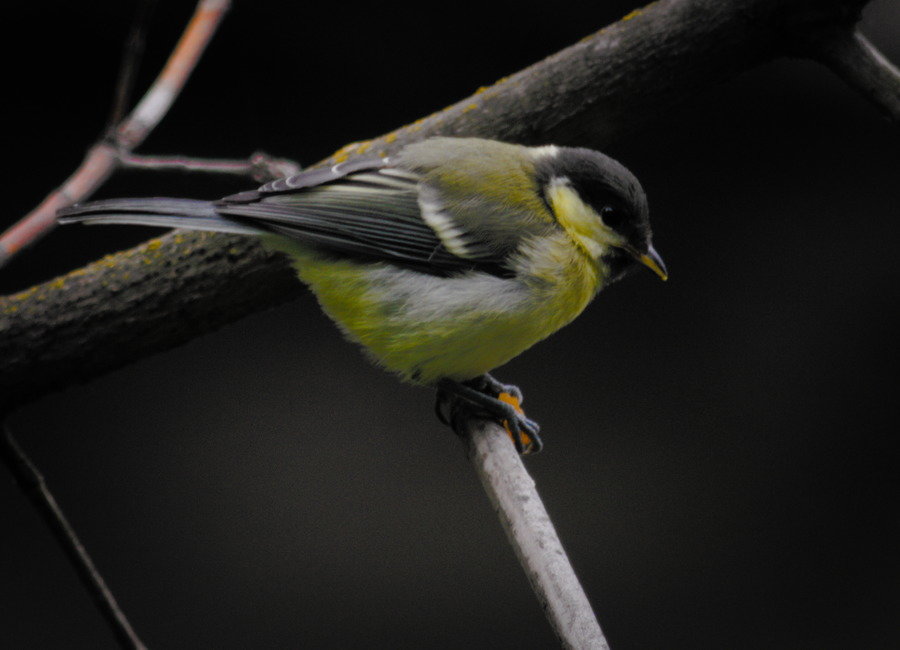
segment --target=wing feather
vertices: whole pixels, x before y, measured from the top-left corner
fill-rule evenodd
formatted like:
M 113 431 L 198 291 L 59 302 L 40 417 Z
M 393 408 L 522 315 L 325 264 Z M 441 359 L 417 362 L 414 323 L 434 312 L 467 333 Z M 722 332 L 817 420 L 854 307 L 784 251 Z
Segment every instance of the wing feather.
M 304 172 L 213 202 L 172 199 L 119 199 L 83 204 L 60 213 L 64 220 L 97 223 L 131 223 L 252 234 L 274 232 L 330 254 L 388 262 L 438 275 L 452 275 L 476 269 L 506 278 L 514 274 L 512 260 L 525 240 L 543 235 L 559 228 L 539 197 L 523 147 L 473 139 L 438 138 L 407 146 L 396 160 L 375 157 Z M 473 200 L 471 188 L 475 187 L 479 200 Z
M 505 276 L 510 274 L 502 258 L 494 255 L 464 256 L 448 249 L 445 239 L 422 215 L 419 198 L 421 176 L 409 171 L 388 167 L 383 160 L 377 163 L 359 164 L 354 167 L 308 172 L 281 182 L 269 183 L 258 190 L 255 196 L 245 193 L 226 198 L 216 203 L 216 212 L 224 217 L 246 225 L 276 233 L 330 253 L 393 263 L 438 275 L 448 275 L 475 269 Z

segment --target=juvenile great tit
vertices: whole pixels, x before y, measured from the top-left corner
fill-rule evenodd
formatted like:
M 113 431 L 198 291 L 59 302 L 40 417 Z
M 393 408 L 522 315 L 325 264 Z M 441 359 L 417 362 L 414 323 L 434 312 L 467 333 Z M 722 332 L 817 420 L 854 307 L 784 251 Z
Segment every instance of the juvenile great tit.
M 540 450 L 539 426 L 520 410 L 521 392 L 499 382 L 487 374 L 576 318 L 602 287 L 620 278 L 629 268 L 643 264 L 665 280 L 668 272 L 652 244 L 645 193 L 634 175 L 612 158 L 590 149 L 549 146 L 528 147 L 475 138 L 436 137 L 404 147 L 397 156 L 345 162 L 326 169 L 315 169 L 215 201 L 161 198 L 111 199 L 73 206 L 60 212 L 60 222 L 135 224 L 253 235 L 290 257 L 302 281 L 312 289 L 325 313 L 377 363 L 410 382 L 437 387 L 439 418 L 455 427 L 474 409 L 504 422 L 520 454 Z M 450 423 L 442 407 L 450 405 Z

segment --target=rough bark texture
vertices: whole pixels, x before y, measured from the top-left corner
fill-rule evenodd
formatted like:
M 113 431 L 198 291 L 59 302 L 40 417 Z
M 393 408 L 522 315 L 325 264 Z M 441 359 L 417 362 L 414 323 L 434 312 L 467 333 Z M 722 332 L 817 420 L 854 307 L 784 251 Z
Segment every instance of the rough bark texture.
M 0 392 L 9 404 L 53 388 L 88 379 L 154 351 L 169 348 L 231 321 L 238 315 L 256 311 L 291 297 L 301 288 L 285 260 L 260 248 L 251 238 L 213 236 L 207 233 L 174 233 L 124 252 L 112 255 L 55 280 L 0 300 L 0 358 L 2 362 Z
M 661 0 L 633 13 L 553 56 L 439 112 L 378 139 L 345 147 L 325 163 L 374 152 L 388 154 L 410 142 L 437 134 L 482 136 L 525 143 L 551 142 L 599 147 L 666 113 L 676 103 L 764 61 L 785 54 L 803 54 L 795 44 L 809 42 L 810 33 L 853 27 L 866 0 L 747 0 L 739 3 L 714 0 Z M 291 297 L 299 288 L 283 259 L 262 250 L 254 241 L 227 236 L 177 232 L 105 259 L 46 284 L 0 300 L 0 407 L 11 407 L 63 385 L 90 378 L 148 354 L 174 346 L 207 331 Z

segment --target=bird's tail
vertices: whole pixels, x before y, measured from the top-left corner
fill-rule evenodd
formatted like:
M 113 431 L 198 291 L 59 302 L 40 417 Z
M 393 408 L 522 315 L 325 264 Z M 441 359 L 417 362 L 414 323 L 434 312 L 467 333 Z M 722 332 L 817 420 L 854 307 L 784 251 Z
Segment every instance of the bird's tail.
M 111 199 L 79 204 L 58 211 L 58 223 L 116 224 L 141 225 L 243 234 L 258 235 L 265 231 L 220 215 L 216 210 L 214 202 L 188 199 L 158 198 L 131 198 L 127 199 Z

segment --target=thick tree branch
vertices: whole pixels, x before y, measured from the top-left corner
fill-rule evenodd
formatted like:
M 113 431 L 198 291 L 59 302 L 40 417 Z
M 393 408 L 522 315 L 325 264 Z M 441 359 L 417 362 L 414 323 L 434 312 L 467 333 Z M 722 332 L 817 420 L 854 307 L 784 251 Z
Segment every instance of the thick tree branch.
M 854 30 L 840 30 L 816 42 L 813 55 L 880 109 L 894 124 L 900 124 L 900 71 L 860 33 Z
M 0 351 L 2 383 L 0 394 L 8 398 L 7 405 L 49 386 L 89 379 L 130 359 L 180 343 L 231 320 L 233 313 L 250 313 L 294 295 L 301 289 L 284 260 L 261 249 L 252 239 L 236 237 L 226 241 L 213 235 L 176 232 L 119 254 L 109 256 L 54 281 L 0 300 Z M 73 348 L 82 348 L 86 354 L 73 353 Z M 109 318 L 117 323 L 111 329 Z
M 529 143 L 550 142 L 601 146 L 667 113 L 676 103 L 766 60 L 791 52 L 792 38 L 807 31 L 852 26 L 866 0 L 750 0 L 724 3 L 716 0 L 660 0 L 547 59 L 425 119 L 377 139 L 345 147 L 326 163 L 374 152 L 388 154 L 410 142 L 437 134 L 472 135 Z M 171 347 L 194 336 L 291 297 L 298 287 L 282 259 L 262 251 L 253 241 L 226 236 L 176 232 L 137 248 L 115 255 L 49 283 L 0 300 L 0 406 L 14 406 L 57 387 L 88 378 L 151 353 Z

